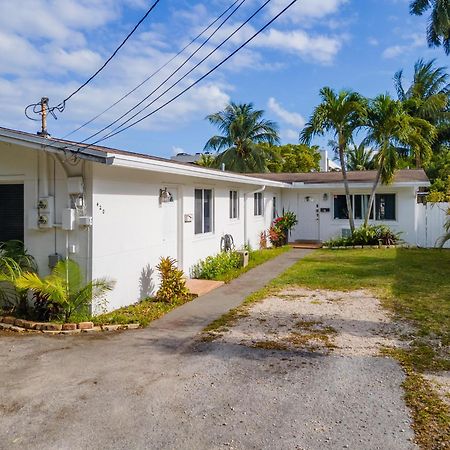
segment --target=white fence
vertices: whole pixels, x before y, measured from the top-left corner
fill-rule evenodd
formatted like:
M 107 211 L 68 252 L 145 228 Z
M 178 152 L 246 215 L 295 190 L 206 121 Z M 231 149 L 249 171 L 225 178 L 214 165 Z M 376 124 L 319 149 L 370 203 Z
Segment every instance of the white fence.
M 421 247 L 436 247 L 438 239 L 445 233 L 444 225 L 449 216 L 447 216 L 447 212 L 450 206 L 450 204 L 445 202 L 441 203 L 428 203 L 424 205 L 417 205 L 419 209 L 418 212 L 417 237 L 417 245 Z M 446 241 L 445 248 L 450 248 L 450 241 Z

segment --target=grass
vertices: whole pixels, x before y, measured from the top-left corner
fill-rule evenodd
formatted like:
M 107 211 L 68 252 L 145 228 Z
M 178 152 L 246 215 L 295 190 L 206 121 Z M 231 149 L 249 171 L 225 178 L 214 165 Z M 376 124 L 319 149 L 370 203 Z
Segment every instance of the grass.
M 264 263 L 271 259 L 272 259 L 291 249 L 288 245 L 276 248 L 270 248 L 252 251 L 250 251 L 249 256 L 249 262 L 246 267 L 242 267 L 235 269 L 230 270 L 225 273 L 221 274 L 214 278 L 214 280 L 219 281 L 223 281 L 227 283 L 236 278 L 255 267 Z
M 208 328 L 210 332 L 222 330 L 231 325 L 242 315 L 246 315 L 251 304 L 289 285 L 302 286 L 313 289 L 324 289 L 346 291 L 366 289 L 371 291 L 380 298 L 384 306 L 392 312 L 397 320 L 407 321 L 413 325 L 410 345 L 408 349 L 388 349 L 384 351 L 399 361 L 404 368 L 406 376 L 403 386 L 405 390 L 405 400 L 412 412 L 417 443 L 424 449 L 448 448 L 448 437 L 450 433 L 450 412 L 447 404 L 442 401 L 421 373 L 427 371 L 450 370 L 450 356 L 448 352 L 450 341 L 450 251 L 445 250 L 396 248 L 398 249 L 367 249 L 323 250 L 317 251 L 297 262 L 262 290 L 253 294 L 239 307 L 212 323 Z
M 93 317 L 92 320 L 96 325 L 113 324 L 121 324 L 138 323 L 143 327 L 147 326 L 152 321 L 161 317 L 173 309 L 191 300 L 178 300 L 171 303 L 161 302 L 151 299 L 146 299 L 132 305 L 128 306 L 103 314 Z

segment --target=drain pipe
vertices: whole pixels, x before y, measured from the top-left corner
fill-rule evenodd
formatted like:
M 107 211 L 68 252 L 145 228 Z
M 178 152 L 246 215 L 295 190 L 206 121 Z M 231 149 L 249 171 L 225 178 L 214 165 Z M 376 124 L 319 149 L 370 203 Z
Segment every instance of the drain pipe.
M 39 177 L 39 196 L 40 198 L 44 197 L 48 197 L 49 193 L 48 167 L 48 161 L 47 152 L 44 150 L 39 153 L 38 169 Z
M 244 245 L 248 244 L 247 243 L 248 237 L 248 221 L 247 214 L 248 216 L 247 205 L 247 197 L 248 195 L 252 195 L 265 191 L 266 187 L 265 184 L 258 189 L 250 192 L 244 193 Z

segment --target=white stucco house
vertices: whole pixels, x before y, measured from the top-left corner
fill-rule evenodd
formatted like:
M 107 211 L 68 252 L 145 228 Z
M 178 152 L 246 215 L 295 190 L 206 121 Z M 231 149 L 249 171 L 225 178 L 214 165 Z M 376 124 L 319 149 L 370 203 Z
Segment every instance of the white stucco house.
M 42 276 L 49 272 L 49 261 L 58 255 L 76 260 L 84 270 L 87 279 L 108 276 L 116 280 L 116 287 L 109 297 L 109 308 L 113 309 L 147 296 L 155 290 L 157 281 L 154 270 L 161 256 L 172 256 L 186 273 L 198 260 L 219 252 L 221 238 L 226 234 L 232 234 L 237 249 L 247 243 L 258 249 L 260 232 L 268 229 L 274 217 L 285 209 L 297 213 L 299 223 L 291 235 L 291 240 L 323 240 L 346 232 L 348 225 L 344 203 L 342 177 L 339 172 L 324 172 L 301 174 L 255 174 L 251 176 L 208 169 L 180 162 L 98 146 L 86 148 L 75 143 L 8 129 L 0 128 L 0 241 L 20 238 L 37 261 Z M 413 245 L 418 243 L 420 206 L 417 202 L 417 195 L 429 182 L 423 170 L 398 171 L 394 182 L 388 186 L 380 186 L 372 220 L 376 223 L 384 223 L 403 233 L 403 239 Z M 374 175 L 373 171 L 349 173 L 357 223 L 362 217 Z

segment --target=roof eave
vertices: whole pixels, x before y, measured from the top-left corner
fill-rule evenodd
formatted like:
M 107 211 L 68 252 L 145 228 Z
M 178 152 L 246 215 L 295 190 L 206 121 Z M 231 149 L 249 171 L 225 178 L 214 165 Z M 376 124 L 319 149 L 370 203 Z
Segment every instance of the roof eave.
M 344 188 L 344 184 L 342 182 L 336 183 L 316 183 L 292 182 L 292 188 L 305 190 L 312 189 L 340 189 Z M 424 186 L 428 187 L 432 184 L 428 181 L 409 181 L 405 182 L 394 182 L 388 185 L 384 185 L 380 184 L 378 188 L 383 187 L 411 187 Z M 373 183 L 363 182 L 349 182 L 349 188 L 352 189 L 358 188 L 363 189 L 369 189 L 373 187 Z

